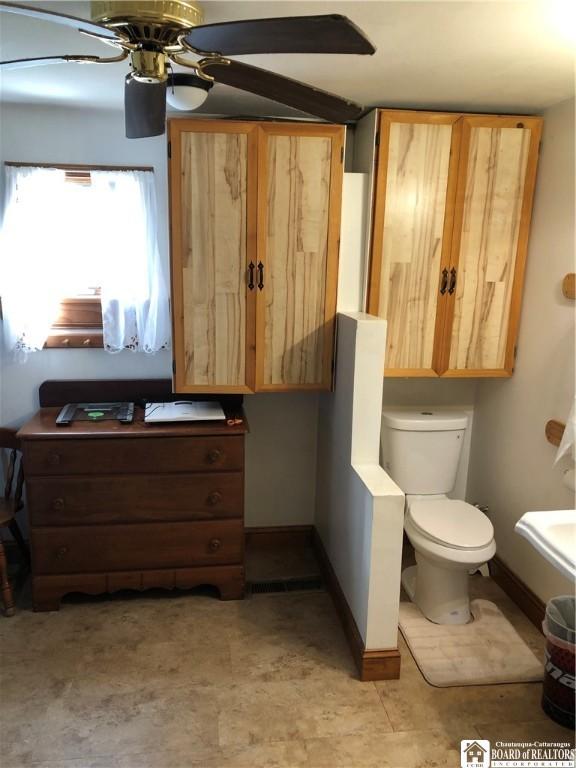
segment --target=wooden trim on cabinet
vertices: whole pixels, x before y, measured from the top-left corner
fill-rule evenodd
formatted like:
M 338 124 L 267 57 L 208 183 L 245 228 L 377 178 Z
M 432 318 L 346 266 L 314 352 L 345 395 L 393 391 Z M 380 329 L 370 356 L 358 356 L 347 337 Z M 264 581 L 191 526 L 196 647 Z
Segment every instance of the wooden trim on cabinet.
M 267 145 L 266 133 L 258 129 L 257 136 L 257 184 L 258 188 L 257 197 L 257 258 L 264 266 L 266 273 L 267 259 L 267 251 L 266 247 L 268 220 L 267 200 L 268 176 Z M 256 286 L 255 295 L 255 392 L 263 389 L 263 377 L 265 357 L 265 347 L 264 342 L 265 336 L 266 308 L 263 293 Z
M 175 121 L 167 120 L 167 135 L 169 151 L 168 168 L 168 179 L 170 222 L 170 259 L 171 281 L 171 314 L 172 336 L 173 372 L 173 391 L 178 392 L 183 385 L 184 358 L 183 323 L 183 301 L 182 258 L 181 186 L 180 182 L 181 178 L 180 127 Z
M 384 368 L 384 378 L 438 378 L 438 375 L 435 370 L 429 369 L 420 369 L 416 368 L 412 369 L 392 368 Z
M 458 185 L 461 150 L 462 132 L 462 120 L 458 119 L 453 125 L 452 138 L 448 175 L 441 261 L 438 278 L 438 292 L 440 289 L 443 269 L 450 270 L 453 250 L 452 244 L 454 235 L 456 200 Z M 432 368 L 440 377 L 448 367 L 450 344 L 450 337 L 447 331 L 447 327 L 451 329 L 455 295 L 447 291 L 439 299 L 437 308 Z
M 344 166 L 344 145 L 345 129 L 340 125 L 338 132 L 334 133 L 332 140 L 331 171 L 329 205 L 329 215 L 327 239 L 327 251 L 325 289 L 325 303 L 324 314 L 325 320 L 323 358 L 323 376 L 322 389 L 331 390 L 333 386 L 333 378 L 332 371 L 335 352 L 336 312 L 340 250 L 341 216 Z
M 250 263 L 257 264 L 258 259 L 258 131 L 255 125 L 253 130 L 248 133 L 247 142 L 247 161 L 246 224 L 246 260 L 245 267 L 247 276 Z M 256 389 L 256 342 L 257 336 L 256 319 L 258 292 L 257 286 L 252 290 L 248 289 L 248 279 L 246 279 L 246 309 L 245 368 L 245 379 L 248 392 L 253 393 Z
M 512 376 L 513 371 L 504 369 L 448 369 L 441 374 L 441 378 L 508 378 Z
M 525 178 L 523 200 L 520 223 L 509 317 L 508 334 L 505 361 L 505 370 L 512 376 L 515 363 L 515 348 L 517 341 L 519 326 L 525 271 L 533 203 L 537 174 L 538 161 L 543 122 L 541 118 L 520 118 L 531 129 L 530 146 Z
M 246 284 L 246 338 L 245 385 L 191 385 L 185 383 L 185 369 L 183 327 L 184 313 L 182 270 L 183 257 L 182 250 L 181 182 L 181 134 L 188 132 L 232 133 L 247 134 L 247 230 L 246 269 L 251 260 L 256 261 L 257 203 L 257 180 L 256 176 L 258 123 L 250 122 L 175 118 L 168 120 L 168 139 L 171 149 L 168 165 L 169 175 L 171 276 L 173 358 L 174 362 L 173 385 L 175 392 L 188 393 L 210 392 L 224 394 L 250 394 L 254 392 L 255 371 L 255 291 L 249 291 Z
M 387 113 L 380 112 L 378 120 L 378 134 L 379 138 L 376 159 L 376 169 L 374 185 L 374 194 L 369 271 L 367 306 L 367 313 L 378 316 L 381 273 L 381 267 L 383 244 L 383 228 L 385 211 L 388 157 L 390 129 L 390 121 L 386 119 Z
M 398 649 L 381 649 L 367 650 L 343 591 L 336 576 L 318 532 L 314 531 L 313 545 L 327 589 L 331 596 L 338 614 L 351 651 L 359 673 L 360 681 L 369 681 L 398 679 L 400 675 L 401 655 Z

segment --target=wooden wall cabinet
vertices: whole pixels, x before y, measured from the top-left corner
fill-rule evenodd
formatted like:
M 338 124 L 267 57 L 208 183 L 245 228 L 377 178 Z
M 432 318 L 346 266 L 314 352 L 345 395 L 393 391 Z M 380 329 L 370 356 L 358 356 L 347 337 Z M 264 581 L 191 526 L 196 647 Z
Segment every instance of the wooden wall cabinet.
M 170 163 L 172 297 L 175 392 L 240 393 L 331 388 L 337 280 L 344 128 L 329 125 L 170 119 L 169 123 Z
M 377 164 L 374 188 L 371 258 L 368 293 L 368 312 L 388 319 L 388 334 L 385 375 L 389 376 L 448 377 L 510 376 L 513 370 L 526 253 L 542 123 L 541 118 L 395 111 L 381 111 L 379 117 Z

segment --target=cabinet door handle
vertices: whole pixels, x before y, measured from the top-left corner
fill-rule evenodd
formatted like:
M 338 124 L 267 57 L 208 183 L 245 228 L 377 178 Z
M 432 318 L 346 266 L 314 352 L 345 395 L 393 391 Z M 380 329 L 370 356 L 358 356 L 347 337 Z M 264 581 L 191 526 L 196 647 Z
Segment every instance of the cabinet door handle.
M 48 457 L 48 462 L 51 466 L 55 466 L 59 465 L 60 461 L 60 455 L 56 453 L 50 453 Z
M 445 268 L 442 271 L 442 278 L 440 290 L 440 295 L 444 295 L 447 289 L 448 285 L 448 270 L 449 269 Z
M 62 559 L 67 555 L 68 551 L 68 547 L 64 546 L 60 546 L 56 551 L 56 558 L 58 559 Z
M 208 505 L 213 506 L 214 506 L 220 503 L 222 499 L 222 497 L 221 493 L 217 491 L 214 491 L 208 495 L 207 500 Z
M 55 498 L 52 503 L 52 509 L 56 511 L 62 510 L 64 507 L 65 503 L 63 498 L 59 497 L 60 498 Z
M 254 288 L 254 272 L 255 266 L 253 262 L 250 262 L 249 267 L 248 265 L 249 277 L 248 286 L 249 290 L 253 290 Z
M 259 277 L 258 286 L 259 290 L 262 290 L 264 286 L 264 266 L 261 260 L 258 264 L 258 279 Z
M 453 267 L 450 272 L 451 277 L 450 282 L 450 286 L 448 290 L 448 292 L 451 296 L 453 294 L 456 287 L 457 275 L 456 269 Z
M 210 551 L 215 552 L 221 547 L 221 540 L 217 538 L 213 538 L 215 539 L 211 539 L 209 543 L 209 547 Z
M 213 464 L 219 461 L 222 457 L 222 452 L 218 449 L 211 449 L 207 455 L 207 459 L 208 463 Z

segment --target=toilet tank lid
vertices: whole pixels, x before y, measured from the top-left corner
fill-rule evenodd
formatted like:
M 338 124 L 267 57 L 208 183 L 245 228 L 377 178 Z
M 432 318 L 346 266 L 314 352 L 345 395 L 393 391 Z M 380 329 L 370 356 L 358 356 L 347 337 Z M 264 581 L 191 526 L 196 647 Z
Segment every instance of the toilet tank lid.
M 415 410 L 385 409 L 382 413 L 383 424 L 392 429 L 410 431 L 442 431 L 461 430 L 467 428 L 468 420 L 466 413 L 428 409 Z

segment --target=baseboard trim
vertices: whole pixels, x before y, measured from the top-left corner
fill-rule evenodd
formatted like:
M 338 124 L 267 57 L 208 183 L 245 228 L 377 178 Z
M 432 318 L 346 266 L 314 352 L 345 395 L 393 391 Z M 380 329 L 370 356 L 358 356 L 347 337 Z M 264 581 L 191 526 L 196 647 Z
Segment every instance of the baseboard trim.
M 396 649 L 386 649 L 366 650 L 365 646 L 350 608 L 318 533 L 314 528 L 313 537 L 313 546 L 328 591 L 332 598 L 359 673 L 360 681 L 370 681 L 398 679 L 400 675 L 401 653 Z
M 533 624 L 542 632 L 542 624 L 545 614 L 545 605 L 515 573 L 496 556 L 490 561 L 489 566 L 490 573 L 493 579 L 522 611 Z
M 272 546 L 279 547 L 296 545 L 301 546 L 312 546 L 313 541 L 314 525 L 297 525 L 295 526 L 257 527 L 245 527 L 245 544 L 255 548 Z

